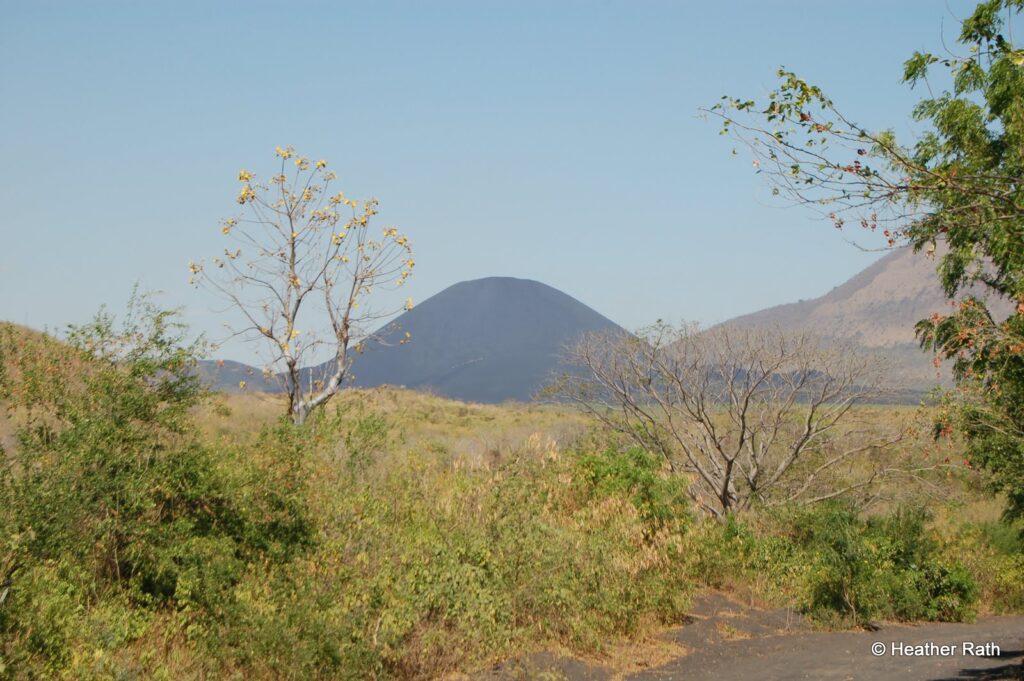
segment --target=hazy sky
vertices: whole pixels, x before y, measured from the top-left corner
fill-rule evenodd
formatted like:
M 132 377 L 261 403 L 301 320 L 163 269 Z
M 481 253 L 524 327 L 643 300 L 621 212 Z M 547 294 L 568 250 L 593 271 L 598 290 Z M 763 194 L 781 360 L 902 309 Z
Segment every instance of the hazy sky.
M 380 226 L 395 224 L 412 237 L 418 266 L 407 292 L 419 301 L 458 281 L 497 274 L 537 279 L 568 293 L 628 328 L 662 319 L 711 323 L 764 307 L 821 295 L 880 256 L 850 247 L 834 229 L 800 210 L 780 208 L 754 174 L 748 155 L 730 156 L 733 145 L 696 111 L 726 94 L 757 96 L 773 88 L 776 68 L 782 64 L 821 86 L 862 124 L 912 131 L 907 112 L 919 95 L 898 83 L 903 61 L 915 49 L 938 49 L 956 39 L 955 15 L 963 16 L 974 3 L 935 1 L 901 2 L 511 2 L 57 2 L 0 2 L 0 318 L 40 328 L 84 321 L 103 303 L 121 309 L 133 283 L 162 292 L 166 306 L 182 305 L 192 326 L 218 337 L 217 301 L 187 286 L 187 262 L 223 252 L 218 220 L 234 214 L 240 167 L 267 176 L 275 169 L 274 146 L 293 144 L 301 154 L 330 160 L 347 195 L 381 199 Z M 221 355 L 250 361 L 247 349 L 228 345 Z

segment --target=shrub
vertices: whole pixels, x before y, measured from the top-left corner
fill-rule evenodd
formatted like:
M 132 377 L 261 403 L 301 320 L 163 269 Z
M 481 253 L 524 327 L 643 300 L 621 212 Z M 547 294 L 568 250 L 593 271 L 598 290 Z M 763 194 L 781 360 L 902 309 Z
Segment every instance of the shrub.
M 324 497 L 320 517 L 323 543 L 280 570 L 252 570 L 237 587 L 234 616 L 214 636 L 222 643 L 217 653 L 224 668 L 243 668 L 247 677 L 300 678 L 433 678 L 542 645 L 563 645 L 576 650 L 598 650 L 610 639 L 635 633 L 658 621 L 679 621 L 691 589 L 681 565 L 681 523 L 665 521 L 657 531 L 634 503 L 641 484 L 594 489 L 585 455 L 544 460 L 517 457 L 495 470 L 471 470 L 443 465 L 425 451 L 354 477 L 325 441 L 319 445 L 327 457 L 315 474 Z M 340 427 L 342 439 L 361 430 L 356 422 Z M 316 425 L 323 434 L 335 427 L 326 422 Z
M 1005 522 L 991 522 L 978 524 L 969 524 L 957 529 L 948 541 L 947 552 L 965 565 L 978 582 L 981 603 L 987 610 L 998 614 L 1024 612 L 1024 544 L 1020 532 L 1020 523 L 1012 524 Z
M 940 543 L 926 527 L 927 514 L 921 510 L 898 509 L 887 515 L 863 519 L 851 505 L 841 502 L 833 502 L 785 512 L 776 519 L 776 533 L 781 531 L 791 545 L 783 548 L 783 560 L 808 566 L 799 579 L 804 609 L 818 621 L 837 623 L 849 620 L 856 624 L 871 619 L 964 621 L 973 618 L 978 591 L 974 580 L 962 565 L 949 562 L 942 556 Z
M 198 621 L 223 616 L 250 561 L 282 558 L 310 541 L 312 527 L 299 503 L 262 471 L 225 467 L 215 453 L 195 439 L 189 411 L 204 398 L 193 367 L 198 346 L 186 344 L 173 315 L 136 298 L 124 329 L 115 331 L 112 317 L 102 312 L 93 323 L 69 332 L 70 346 L 45 336 L 31 337 L 9 325 L 0 329 L 0 365 L 5 366 L 3 393 L 19 420 L 18 448 L 0 458 L 0 563 L 8 567 L 11 594 L 0 610 L 0 668 L 44 677 L 79 660 L 92 634 L 82 624 L 106 608 L 121 613 L 113 617 L 123 633 L 84 653 L 90 655 L 129 640 L 156 609 L 180 610 Z
M 979 593 L 974 572 L 927 528 L 925 511 L 900 509 L 886 515 L 863 518 L 852 505 L 837 500 L 807 507 L 793 507 L 740 519 L 734 516 L 721 523 L 706 523 L 691 534 L 689 572 L 694 578 L 717 587 L 733 584 L 753 589 L 757 594 L 774 602 L 795 603 L 812 619 L 826 626 L 858 625 L 870 619 L 960 621 L 973 619 Z
M 645 524 L 650 535 L 670 524 L 689 519 L 689 500 L 687 494 L 688 481 L 682 476 L 668 475 L 663 471 L 663 459 L 656 455 L 636 447 L 623 450 L 611 448 L 595 453 L 583 453 L 579 456 L 577 473 L 582 494 L 590 499 L 621 495 L 629 498 Z

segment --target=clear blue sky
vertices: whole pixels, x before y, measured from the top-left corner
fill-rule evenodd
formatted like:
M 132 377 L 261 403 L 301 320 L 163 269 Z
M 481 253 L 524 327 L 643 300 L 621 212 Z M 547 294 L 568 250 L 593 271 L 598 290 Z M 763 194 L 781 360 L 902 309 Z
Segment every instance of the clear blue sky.
M 696 110 L 726 94 L 759 95 L 773 88 L 775 68 L 783 64 L 819 84 L 862 123 L 910 132 L 909 108 L 918 96 L 899 83 L 902 62 L 915 49 L 939 49 L 958 32 L 950 11 L 963 16 L 971 2 L 581 2 L 479 1 L 423 3 L 257 2 L 0 2 L 0 318 L 50 329 L 87 320 L 102 302 L 121 309 L 133 283 L 162 292 L 165 305 L 182 305 L 195 328 L 220 335 L 215 301 L 187 286 L 187 262 L 223 251 L 218 221 L 233 214 L 239 168 L 270 174 L 275 146 L 293 144 L 300 153 L 330 160 L 348 196 L 380 198 L 382 223 L 398 225 L 413 238 L 418 265 L 408 292 L 419 301 L 458 281 L 498 274 L 536 279 L 561 289 L 630 329 L 661 318 L 711 323 L 767 306 L 821 295 L 879 257 L 850 247 L 829 225 L 773 203 L 749 164 Z M 221 355 L 252 361 L 244 347 L 226 346 Z

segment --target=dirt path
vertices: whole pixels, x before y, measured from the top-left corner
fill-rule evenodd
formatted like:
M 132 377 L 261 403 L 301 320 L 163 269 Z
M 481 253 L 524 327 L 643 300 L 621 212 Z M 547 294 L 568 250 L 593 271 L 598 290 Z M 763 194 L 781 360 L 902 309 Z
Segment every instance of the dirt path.
M 845 680 L 866 679 L 879 681 L 969 679 L 989 681 L 1024 678 L 1024 617 L 981 618 L 976 624 L 930 624 L 918 626 L 885 626 L 879 631 L 795 633 L 724 641 L 693 648 L 691 653 L 657 668 L 627 676 L 630 681 L 657 681 L 699 679 L 707 681 L 825 679 Z M 931 655 L 913 656 L 896 654 L 902 647 L 922 646 Z M 972 651 L 981 655 L 964 655 L 964 642 L 977 644 Z M 879 644 L 883 655 L 873 655 L 872 644 Z M 996 644 L 1000 650 L 997 654 L 991 645 L 986 650 L 983 644 Z
M 671 655 L 646 655 L 639 651 L 625 665 L 620 659 L 617 671 L 606 664 L 578 660 L 544 652 L 506 663 L 477 679 L 563 679 L 567 681 L 610 681 L 617 678 L 632 681 L 780 681 L 802 679 L 894 681 L 901 680 L 939 681 L 971 679 L 975 681 L 1024 680 L 1024 616 L 980 618 L 975 624 L 883 625 L 879 631 L 811 632 L 801 619 L 788 611 L 755 609 L 741 605 L 720 594 L 712 593 L 697 598 L 689 623 L 665 633 L 662 638 Z M 973 645 L 973 654 L 965 654 L 964 644 Z M 872 654 L 873 643 L 882 649 L 881 655 Z

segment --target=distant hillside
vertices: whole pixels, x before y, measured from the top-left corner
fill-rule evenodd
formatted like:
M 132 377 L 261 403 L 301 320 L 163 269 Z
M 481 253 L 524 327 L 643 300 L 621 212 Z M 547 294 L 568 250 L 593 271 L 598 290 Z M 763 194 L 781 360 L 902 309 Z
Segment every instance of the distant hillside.
M 936 313 L 947 314 L 950 306 L 941 287 L 936 271 L 937 261 L 921 253 L 914 254 L 910 248 L 901 248 L 890 253 L 830 292 L 818 298 L 773 307 L 729 320 L 725 325 L 774 326 L 791 329 L 802 329 L 851 340 L 888 358 L 894 366 L 894 379 L 907 387 L 924 388 L 939 382 L 932 358 L 918 348 L 914 334 L 915 323 Z M 1000 315 L 1008 305 L 997 301 L 993 307 Z M 948 381 L 948 370 L 942 376 Z
M 417 305 L 380 331 L 384 343 L 370 344 L 362 355 L 355 355 L 348 385 L 359 387 L 393 385 L 426 391 L 451 398 L 484 403 L 531 399 L 556 369 L 563 347 L 589 331 L 621 330 L 616 324 L 570 296 L 540 282 L 508 277 L 493 277 L 457 283 Z M 216 389 L 237 390 L 238 381 L 245 380 L 250 389 L 273 390 L 275 385 L 265 382 L 259 372 L 237 362 L 205 363 L 203 371 L 208 380 Z M 328 368 L 327 364 L 309 369 L 319 379 Z M 404 345 L 397 345 L 408 331 L 412 340 Z
M 275 392 L 281 388 L 271 375 L 269 380 L 264 376 L 261 369 L 255 368 L 243 363 L 231 360 L 208 360 L 199 362 L 199 374 L 205 384 L 219 391 L 232 392 L 240 389 L 240 385 L 244 381 L 247 389 L 252 391 Z

